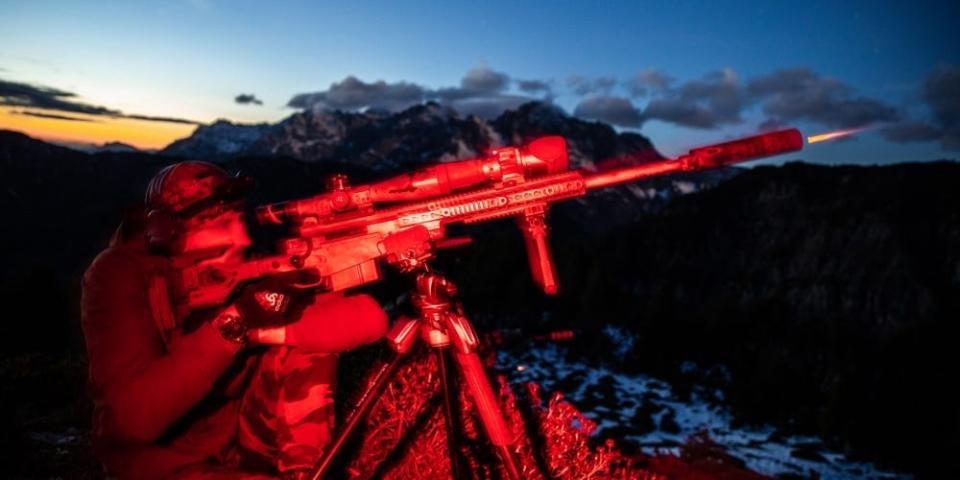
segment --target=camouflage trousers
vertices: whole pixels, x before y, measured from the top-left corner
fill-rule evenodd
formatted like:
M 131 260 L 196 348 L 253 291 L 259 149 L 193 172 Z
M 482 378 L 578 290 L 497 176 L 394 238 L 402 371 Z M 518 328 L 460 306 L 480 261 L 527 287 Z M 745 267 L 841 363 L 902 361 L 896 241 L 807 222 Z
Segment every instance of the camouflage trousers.
M 238 465 L 245 470 L 285 472 L 312 467 L 331 438 L 335 423 L 334 395 L 337 354 L 305 352 L 294 347 L 278 346 L 269 348 L 262 356 L 241 401 L 239 413 L 237 438 L 235 444 Z

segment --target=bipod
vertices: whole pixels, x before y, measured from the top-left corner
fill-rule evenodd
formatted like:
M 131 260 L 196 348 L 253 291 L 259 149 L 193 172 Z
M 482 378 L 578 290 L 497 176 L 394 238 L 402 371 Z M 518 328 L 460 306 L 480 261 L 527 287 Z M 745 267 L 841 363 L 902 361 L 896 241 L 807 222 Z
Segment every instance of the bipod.
M 367 386 L 328 449 L 307 477 L 311 480 L 318 480 L 328 473 L 334 461 L 361 421 L 366 416 L 396 372 L 401 362 L 420 338 L 435 352 L 443 391 L 443 404 L 452 472 L 455 479 L 467 478 L 459 447 L 459 419 L 454 417 L 454 402 L 457 397 L 449 377 L 448 361 L 451 356 L 457 365 L 460 376 L 476 406 L 484 430 L 490 442 L 495 447 L 508 480 L 521 480 L 519 464 L 510 447 L 514 440 L 503 411 L 491 386 L 477 351 L 480 341 L 472 325 L 463 313 L 456 297 L 457 290 L 454 284 L 437 273 L 425 269 L 416 276 L 416 287 L 410 298 L 420 318 L 400 317 L 385 338 L 393 353 L 390 359 L 379 364 Z

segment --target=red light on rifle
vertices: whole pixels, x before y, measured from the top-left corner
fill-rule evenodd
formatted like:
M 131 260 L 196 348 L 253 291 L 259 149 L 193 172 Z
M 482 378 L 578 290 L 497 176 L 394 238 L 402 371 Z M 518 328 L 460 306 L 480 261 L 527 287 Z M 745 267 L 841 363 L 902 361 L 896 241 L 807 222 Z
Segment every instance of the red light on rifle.
M 788 129 L 694 149 L 687 154 L 679 157 L 675 160 L 656 162 L 598 173 L 584 179 L 588 190 L 635 181 L 644 178 L 682 171 L 694 171 L 719 167 L 770 156 L 801 150 L 804 144 L 803 138 L 798 129 Z
M 695 170 L 724 166 L 760 158 L 801 150 L 804 144 L 802 134 L 796 129 L 788 129 L 755 136 L 724 143 L 712 145 L 691 150 L 687 155 L 679 157 L 678 161 L 685 163 L 684 169 Z
M 328 180 L 328 192 L 310 198 L 259 207 L 256 212 L 258 221 L 263 224 L 279 224 L 289 220 L 301 223 L 305 218 L 312 217 L 319 222 L 332 215 L 369 208 L 376 204 L 407 202 L 429 199 L 485 185 L 509 186 L 540 176 L 567 171 L 569 162 L 565 138 L 559 136 L 548 136 L 537 139 L 525 146 L 496 148 L 483 157 L 430 166 L 369 185 L 352 187 L 345 175 L 335 175 Z

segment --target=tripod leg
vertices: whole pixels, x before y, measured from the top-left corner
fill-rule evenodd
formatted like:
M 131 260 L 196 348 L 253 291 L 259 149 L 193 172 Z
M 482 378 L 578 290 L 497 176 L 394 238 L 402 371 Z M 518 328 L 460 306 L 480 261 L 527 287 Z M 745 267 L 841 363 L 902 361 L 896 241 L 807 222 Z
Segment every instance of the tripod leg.
M 316 464 L 307 477 L 310 480 L 318 480 L 327 474 L 334 460 L 356 428 L 359 424 L 360 420 L 366 416 L 372 406 L 380 396 L 388 382 L 392 379 L 401 362 L 413 347 L 419 327 L 419 321 L 405 317 L 399 317 L 385 338 L 388 346 L 393 353 L 388 361 L 380 363 L 367 387 L 360 397 L 355 407 L 348 413 L 347 418 L 341 429 L 331 443 L 324 455 Z
M 416 279 L 417 291 L 411 298 L 424 320 L 447 337 L 455 352 L 455 357 L 469 393 L 476 405 L 484 429 L 490 441 L 496 448 L 501 459 L 507 478 L 513 480 L 521 480 L 519 465 L 511 449 L 513 436 L 484 370 L 476 351 L 480 343 L 475 331 L 464 315 L 459 305 L 452 298 L 456 293 L 456 286 L 435 272 L 425 269 Z
M 449 370 L 449 347 L 435 348 L 441 383 L 441 387 L 443 399 L 443 407 L 447 433 L 449 456 L 451 464 L 451 472 L 454 479 L 461 479 L 468 478 L 465 473 L 463 460 L 459 446 L 460 431 L 458 427 L 459 419 L 455 413 L 454 406 L 456 392 L 453 385 Z
M 476 404 L 482 423 L 490 441 L 497 449 L 507 475 L 510 480 L 521 480 L 518 463 L 510 448 L 513 441 L 513 437 L 497 398 L 493 391 L 479 357 L 475 352 L 463 353 L 457 352 L 455 356 L 471 396 Z

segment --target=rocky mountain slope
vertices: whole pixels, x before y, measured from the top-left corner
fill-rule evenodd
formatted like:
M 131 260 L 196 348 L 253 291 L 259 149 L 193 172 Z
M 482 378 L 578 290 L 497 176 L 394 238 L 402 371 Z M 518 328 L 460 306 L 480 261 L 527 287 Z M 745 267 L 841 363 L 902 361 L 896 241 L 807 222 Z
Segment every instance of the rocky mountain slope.
M 175 156 L 198 158 L 216 158 L 238 154 L 245 151 L 267 133 L 272 130 L 273 126 L 266 124 L 234 124 L 227 120 L 218 120 L 212 124 L 199 126 L 197 130 L 189 137 L 175 141 L 163 149 L 162 153 Z
M 389 172 L 427 162 L 458 160 L 477 156 L 484 150 L 505 145 L 521 144 L 544 134 L 561 134 L 570 141 L 572 166 L 577 168 L 591 165 L 594 160 L 638 152 L 637 162 L 662 158 L 647 139 L 635 133 L 618 133 L 608 125 L 580 120 L 569 116 L 556 106 L 539 102 L 528 103 L 489 122 L 473 115 L 463 117 L 451 108 L 431 102 L 393 114 L 378 111 L 354 112 L 311 110 L 296 113 L 276 124 L 243 125 L 220 121 L 208 126 L 201 126 L 189 137 L 179 140 L 162 150 L 161 154 L 185 157 L 222 159 L 244 155 L 270 155 L 291 157 L 308 162 L 343 162 L 381 172 Z

